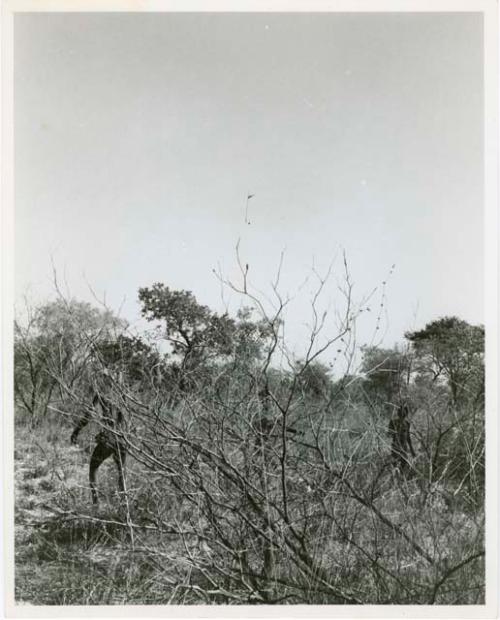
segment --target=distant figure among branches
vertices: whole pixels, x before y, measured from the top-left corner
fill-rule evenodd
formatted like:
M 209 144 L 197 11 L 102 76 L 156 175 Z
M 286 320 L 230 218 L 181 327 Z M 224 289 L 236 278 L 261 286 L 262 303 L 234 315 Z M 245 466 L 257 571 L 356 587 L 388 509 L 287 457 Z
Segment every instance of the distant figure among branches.
M 388 429 L 391 440 L 391 454 L 394 465 L 402 472 L 406 470 L 410 464 L 409 460 L 411 456 L 415 457 L 415 452 L 411 440 L 409 414 L 409 408 L 407 403 L 403 403 L 397 409 L 396 413 L 390 420 Z
M 99 422 L 102 430 L 95 437 L 96 445 L 92 453 L 89 466 L 89 478 L 93 505 L 98 503 L 98 496 L 96 484 L 96 476 L 98 468 L 108 458 L 112 456 L 115 462 L 118 472 L 118 482 L 120 493 L 125 492 L 125 471 L 126 449 L 124 441 L 119 434 L 124 421 L 122 411 L 107 397 L 98 388 L 93 398 L 92 407 L 86 408 L 83 415 L 76 424 L 70 439 L 72 444 L 76 444 L 79 433 L 94 417 L 96 408 L 100 409 Z
M 258 398 L 261 408 L 261 413 L 256 422 L 255 429 L 257 431 L 258 443 L 269 440 L 273 438 L 276 439 L 281 437 L 282 429 L 281 422 L 272 414 L 272 406 L 273 398 L 270 392 L 267 382 L 264 386 L 259 389 Z M 297 433 L 296 429 L 287 425 L 284 430 L 293 435 Z

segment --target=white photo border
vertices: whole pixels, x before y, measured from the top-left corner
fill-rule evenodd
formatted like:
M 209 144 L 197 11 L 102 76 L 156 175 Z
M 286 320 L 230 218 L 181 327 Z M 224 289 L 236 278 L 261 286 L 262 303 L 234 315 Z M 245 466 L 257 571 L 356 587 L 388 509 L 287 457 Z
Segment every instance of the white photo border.
M 498 618 L 498 553 L 499 479 L 497 450 L 499 445 L 498 408 L 499 337 L 498 328 L 498 286 L 499 264 L 498 243 L 499 229 L 498 212 L 498 6 L 494 0 L 202 0 L 11 0 L 2 4 L 2 114 L 1 255 L 2 301 L 1 310 L 3 437 L 4 482 L 3 486 L 4 608 L 6 617 L 29 618 L 93 617 L 97 618 L 140 617 L 267 618 L 329 618 L 333 616 L 341 618 Z M 13 31 L 15 14 L 28 12 L 120 12 L 133 13 L 156 12 L 359 12 L 374 13 L 397 12 L 423 12 L 430 13 L 467 12 L 482 13 L 484 17 L 484 211 L 484 261 L 486 349 L 486 469 L 487 475 L 486 502 L 486 599 L 484 605 L 458 606 L 397 605 L 333 606 L 298 605 L 292 606 L 97 606 L 32 606 L 16 604 L 14 596 L 14 473 L 13 358 L 14 285 L 14 171 Z

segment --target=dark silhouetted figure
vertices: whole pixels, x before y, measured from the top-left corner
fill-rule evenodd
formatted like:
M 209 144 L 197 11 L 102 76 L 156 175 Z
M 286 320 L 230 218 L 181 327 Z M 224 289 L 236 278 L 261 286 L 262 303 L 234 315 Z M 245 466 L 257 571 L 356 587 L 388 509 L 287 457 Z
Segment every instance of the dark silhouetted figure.
M 390 420 L 388 429 L 391 440 L 391 454 L 394 465 L 402 472 L 406 471 L 410 464 L 409 462 L 410 454 L 414 457 L 415 453 L 412 445 L 410 433 L 409 408 L 408 404 L 404 403 L 398 407 L 396 414 Z
M 96 485 L 96 473 L 101 464 L 112 455 L 118 470 L 118 481 L 120 493 L 125 491 L 125 482 L 124 473 L 126 454 L 125 442 L 119 435 L 120 429 L 123 425 L 123 414 L 111 401 L 100 393 L 96 393 L 93 399 L 92 408 L 88 408 L 78 422 L 71 436 L 71 443 L 76 444 L 79 433 L 91 420 L 96 409 L 100 409 L 99 421 L 103 429 L 95 436 L 96 445 L 91 456 L 89 468 L 89 478 L 93 505 L 98 503 L 98 497 Z

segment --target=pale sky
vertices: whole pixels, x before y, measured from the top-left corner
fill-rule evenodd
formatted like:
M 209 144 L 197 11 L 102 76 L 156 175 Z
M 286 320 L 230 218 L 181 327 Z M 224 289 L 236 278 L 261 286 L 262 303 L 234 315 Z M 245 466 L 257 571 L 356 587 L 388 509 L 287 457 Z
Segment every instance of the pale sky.
M 52 296 L 51 257 L 75 297 L 91 300 L 86 280 L 117 309 L 125 298 L 122 314 L 132 321 L 138 318 L 137 288 L 159 281 L 173 288 L 185 288 L 216 310 L 222 309 L 220 287 L 211 270 L 220 264 L 225 275 L 236 277 L 234 246 L 240 237 L 242 257 L 256 286 L 267 288 L 285 248 L 282 290 L 293 292 L 305 278 L 313 261 L 323 271 L 335 257 L 334 278 L 341 273 L 341 254 L 345 248 L 357 299 L 379 285 L 373 308 L 379 303 L 380 287 L 395 262 L 396 268 L 387 283 L 387 315 L 384 319 L 385 346 L 401 340 L 404 331 L 450 313 L 474 323 L 483 322 L 483 128 L 482 23 L 480 14 L 162 14 L 17 14 L 15 18 L 15 270 L 17 299 L 27 292 L 35 301 Z M 309 320 L 307 285 L 291 310 L 288 332 L 294 342 L 303 338 L 302 324 Z M 373 315 L 359 325 L 360 342 L 369 340 L 374 328 Z M 249 202 L 249 225 L 244 222 L 246 193 L 256 194 Z M 328 303 L 337 295 L 335 286 L 326 293 Z

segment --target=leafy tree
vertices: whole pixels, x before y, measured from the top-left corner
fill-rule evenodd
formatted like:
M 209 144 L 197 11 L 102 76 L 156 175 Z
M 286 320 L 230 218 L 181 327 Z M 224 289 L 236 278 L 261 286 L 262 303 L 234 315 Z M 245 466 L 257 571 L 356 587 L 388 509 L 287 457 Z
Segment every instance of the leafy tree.
M 418 371 L 421 375 L 426 376 L 433 382 L 444 379 L 449 387 L 454 405 L 469 402 L 482 402 L 484 395 L 484 327 L 472 325 L 454 316 L 441 318 L 429 323 L 421 330 L 406 333 L 405 336 L 412 344 L 418 360 Z
M 297 372 L 301 370 L 299 377 L 299 383 L 304 395 L 313 400 L 320 399 L 329 400 L 332 387 L 332 382 L 329 367 L 318 361 L 314 361 L 304 366 L 304 362 L 297 363 Z
M 210 356 L 229 355 L 232 351 L 233 337 L 235 330 L 235 322 L 227 314 L 219 315 L 211 310 L 206 306 L 199 304 L 192 293 L 184 290 L 178 291 L 172 290 L 160 283 L 156 283 L 150 288 L 139 288 L 139 299 L 142 305 L 141 314 L 149 321 L 159 321 L 162 325 L 164 338 L 170 343 L 173 354 L 180 356 L 185 366 L 193 366 Z
M 254 320 L 252 317 L 252 309 L 244 307 L 238 311 L 233 338 L 233 353 L 235 361 L 244 364 L 251 364 L 262 359 L 265 353 L 266 347 L 273 334 L 272 328 L 266 320 Z
M 124 374 L 129 383 L 151 381 L 156 385 L 161 374 L 165 369 L 165 359 L 154 348 L 139 337 L 120 334 L 113 340 L 106 340 L 98 344 L 96 348 L 96 356 L 101 364 Z
M 428 323 L 423 329 L 405 334 L 412 345 L 416 359 L 415 367 L 418 374 L 415 379 L 415 388 L 429 402 L 421 401 L 422 415 L 415 428 L 421 434 L 420 445 L 426 456 L 425 462 L 428 469 L 426 476 L 429 480 L 445 479 L 460 489 L 467 492 L 468 501 L 474 503 L 481 502 L 484 490 L 484 327 L 472 325 L 456 317 L 445 317 Z
M 30 415 L 32 424 L 34 424 L 39 414 L 45 415 L 56 382 L 46 371 L 45 363 L 46 355 L 43 344 L 37 336 L 32 336 L 31 331 L 32 324 L 23 328 L 16 322 L 14 328 L 14 391 L 16 404 Z
M 39 415 L 44 416 L 54 395 L 58 393 L 60 398 L 64 400 L 64 390 L 72 389 L 76 382 L 90 373 L 90 362 L 92 352 L 99 343 L 116 337 L 118 333 L 125 329 L 126 323 L 107 310 L 100 310 L 85 302 L 59 299 L 44 304 L 28 312 L 27 319 L 15 321 L 14 361 L 15 365 L 14 387 L 17 403 L 32 416 L 33 422 Z
M 210 366 L 230 357 L 234 351 L 236 330 L 236 322 L 226 314 L 218 314 L 198 302 L 190 291 L 182 290 L 173 290 L 161 283 L 155 283 L 151 288 L 139 288 L 139 300 L 142 305 L 141 314 L 149 321 L 158 323 L 160 338 L 168 342 L 173 359 L 168 373 L 170 397 L 174 398 L 207 384 L 211 375 Z
M 363 356 L 361 369 L 365 376 L 363 386 L 368 397 L 376 402 L 385 403 L 391 403 L 398 400 L 410 382 L 411 366 L 411 358 L 397 347 L 390 349 L 384 349 L 377 347 L 363 347 L 362 352 Z

